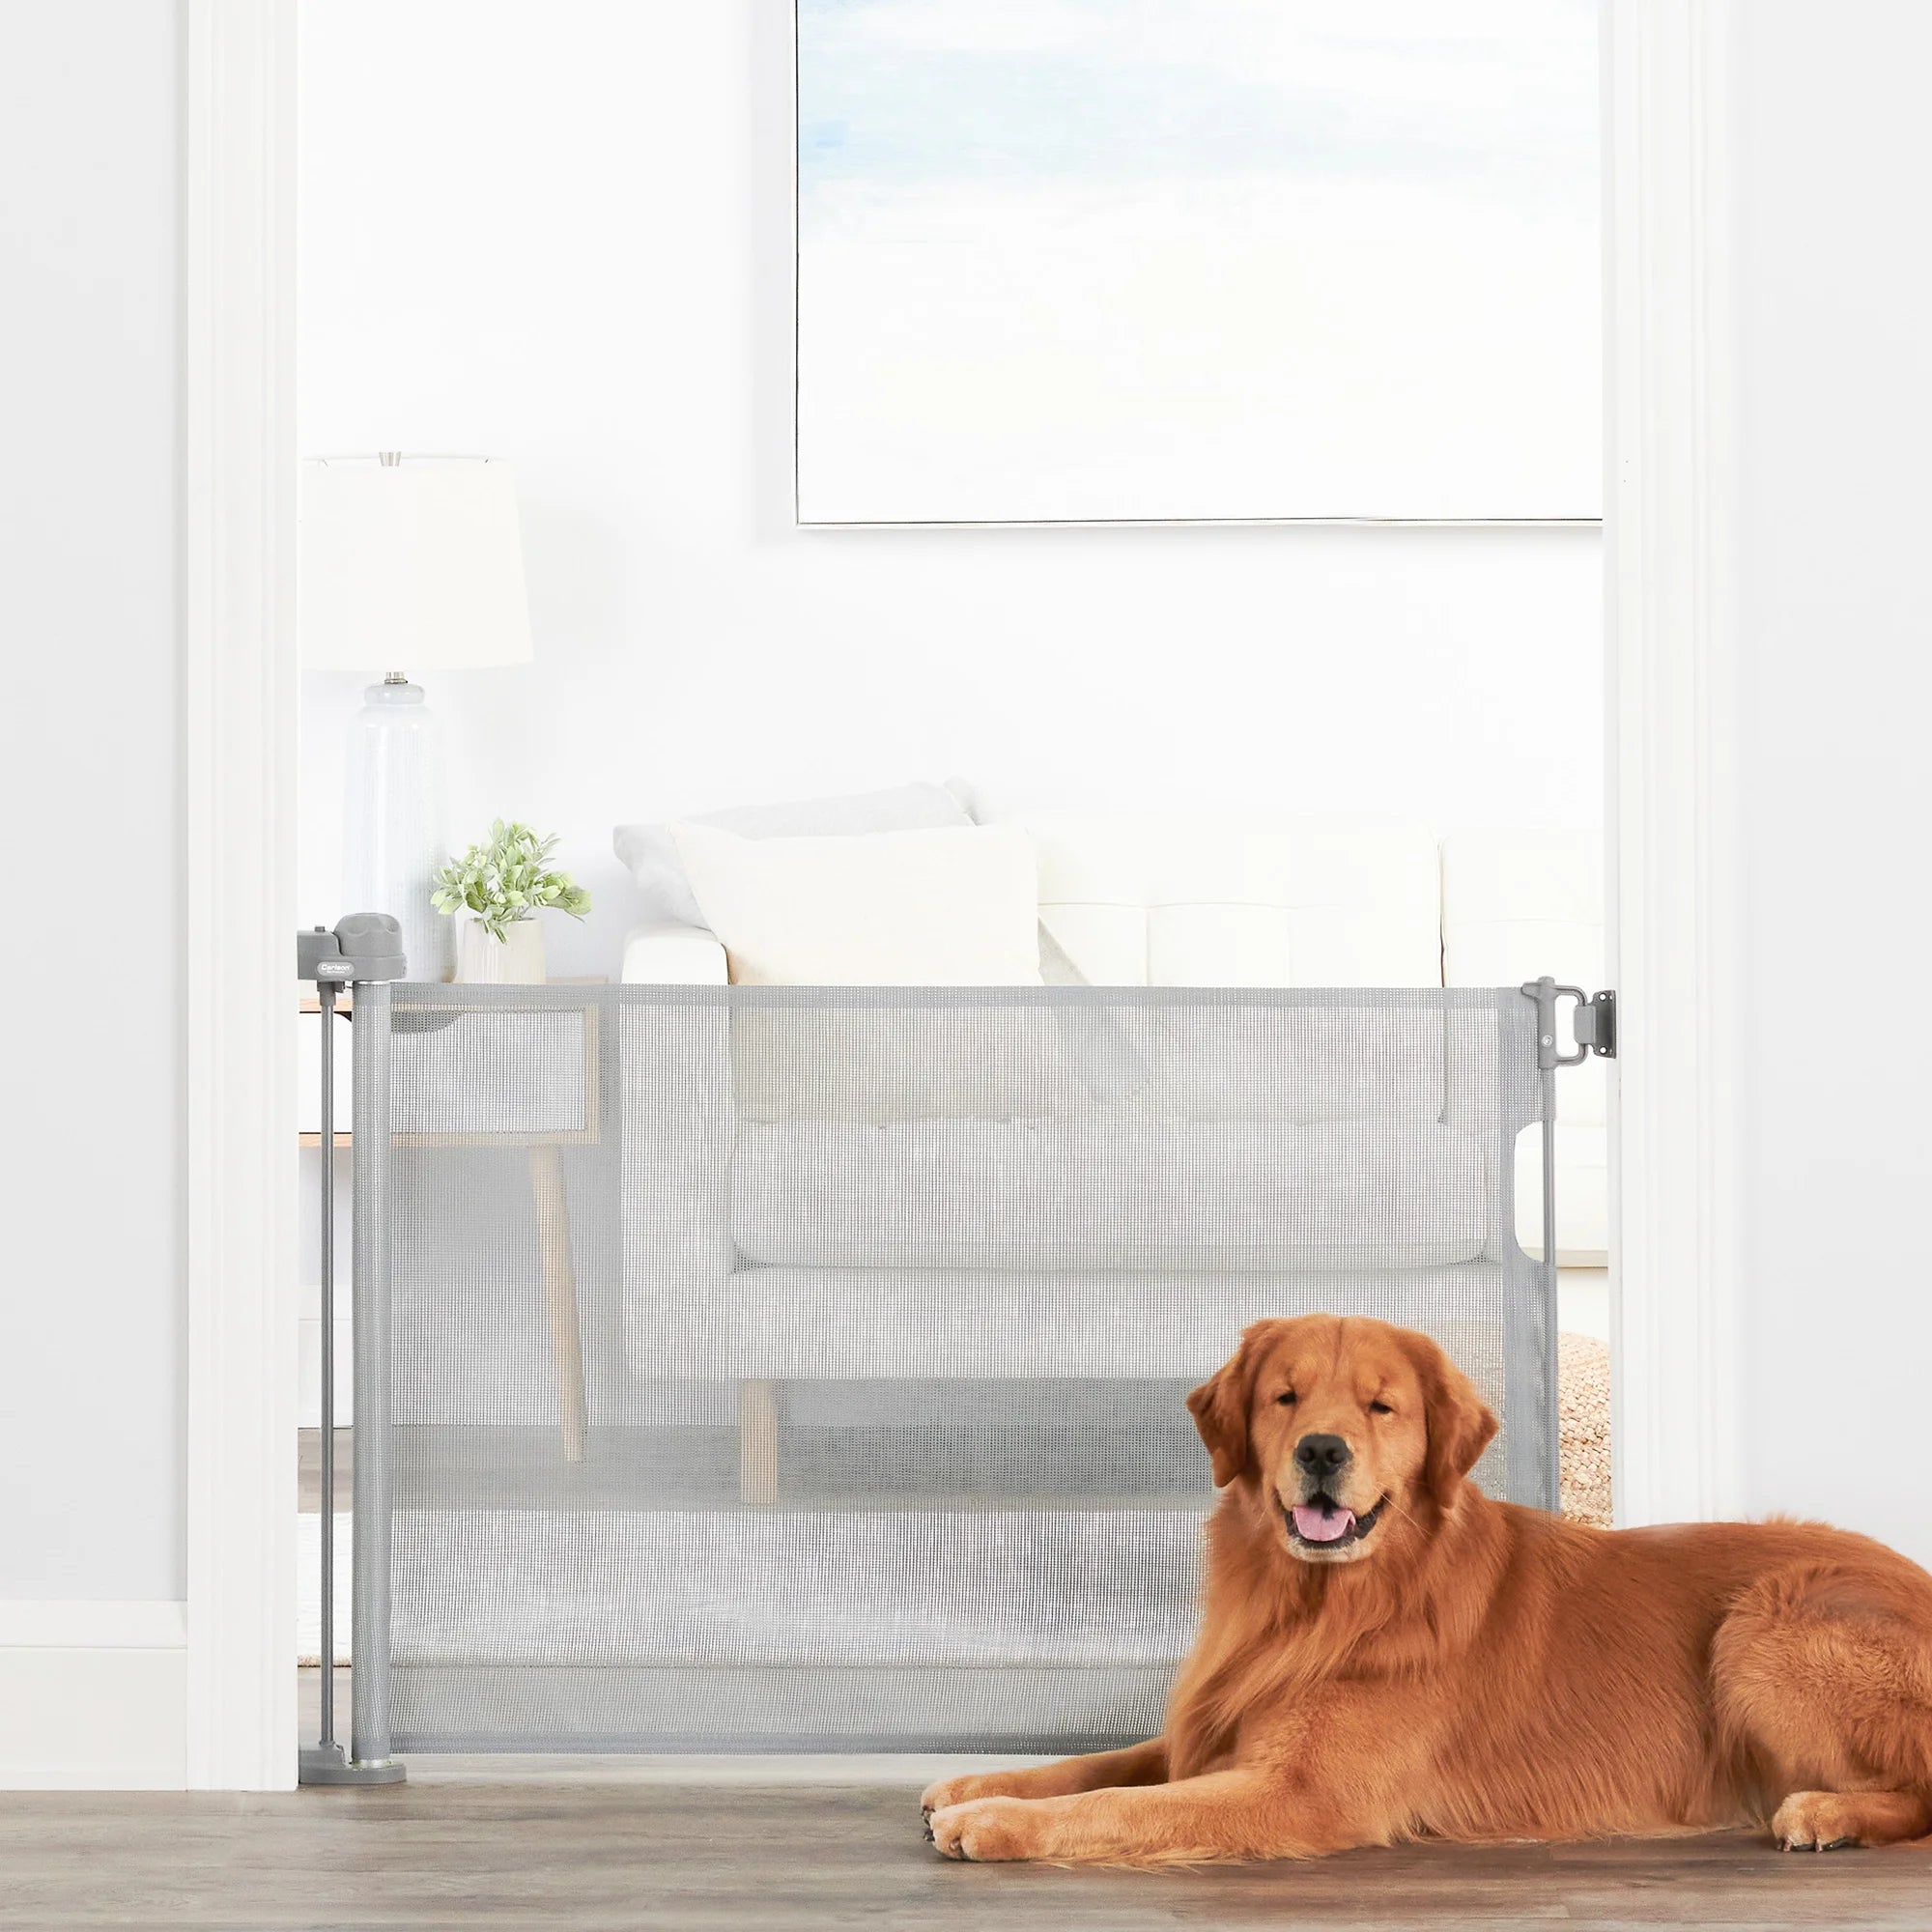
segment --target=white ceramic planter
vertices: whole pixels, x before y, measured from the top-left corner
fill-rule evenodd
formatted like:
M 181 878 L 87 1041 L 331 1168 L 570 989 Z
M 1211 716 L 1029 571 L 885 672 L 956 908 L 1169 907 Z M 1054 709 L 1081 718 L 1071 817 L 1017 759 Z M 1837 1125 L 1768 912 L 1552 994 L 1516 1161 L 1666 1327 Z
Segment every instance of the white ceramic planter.
M 456 980 L 463 983 L 510 984 L 542 984 L 547 977 L 541 929 L 535 918 L 516 922 L 506 928 L 506 939 L 498 943 L 479 920 L 459 917 L 456 923 Z

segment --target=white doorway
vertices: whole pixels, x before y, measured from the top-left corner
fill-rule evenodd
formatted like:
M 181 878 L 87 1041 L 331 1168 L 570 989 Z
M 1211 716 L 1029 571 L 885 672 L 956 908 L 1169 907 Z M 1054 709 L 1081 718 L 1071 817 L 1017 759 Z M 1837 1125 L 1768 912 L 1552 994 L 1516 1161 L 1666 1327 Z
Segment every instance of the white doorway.
M 271 1788 L 291 1778 L 297 1729 L 286 1662 L 291 1603 L 295 1336 L 288 1270 L 294 1243 L 287 952 L 294 833 L 292 286 L 294 4 L 280 0 L 244 15 L 201 0 L 188 8 L 188 734 L 198 787 L 189 813 L 193 903 L 190 1388 L 189 1589 L 196 1782 Z M 1726 1198 L 1716 1157 L 1727 1045 L 1717 993 L 1731 967 L 1723 827 L 1713 823 L 1706 777 L 1720 754 L 1727 615 L 1711 423 L 1722 401 L 1722 198 L 1713 171 L 1721 113 L 1718 9 L 1664 0 L 1615 0 L 1608 13 L 1611 412 L 1611 806 L 1615 966 L 1625 1023 L 1612 1144 L 1619 1279 L 1604 1293 L 1618 1351 L 1619 1511 L 1630 1520 L 1719 1512 L 1736 1492 L 1726 1448 L 1735 1325 Z M 1688 308 L 1666 299 L 1689 277 L 1701 294 Z M 1692 317 L 1690 327 L 1659 329 L 1658 313 Z

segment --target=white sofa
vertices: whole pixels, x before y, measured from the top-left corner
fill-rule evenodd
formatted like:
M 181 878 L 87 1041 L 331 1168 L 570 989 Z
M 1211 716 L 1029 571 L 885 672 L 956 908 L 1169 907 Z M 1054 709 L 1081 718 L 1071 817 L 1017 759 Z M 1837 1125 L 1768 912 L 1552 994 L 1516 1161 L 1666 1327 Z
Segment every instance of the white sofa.
M 1553 1340 L 1522 1250 L 1541 1246 L 1535 1070 L 1517 1001 L 1405 1002 L 1401 992 L 1349 1002 L 1347 988 L 1513 988 L 1543 973 L 1588 987 L 1601 978 L 1601 843 L 1593 834 L 1436 834 L 1406 826 L 1198 824 L 1072 814 L 1026 819 L 1038 859 L 1042 978 L 1087 987 L 1344 989 L 1313 1002 L 1144 1001 L 998 1004 L 998 987 L 922 995 L 758 988 L 741 1008 L 675 999 L 624 1029 L 622 1341 L 635 1387 L 731 1383 L 738 1389 L 743 1499 L 768 1505 L 779 1493 L 781 1390 L 1059 1379 L 1125 1383 L 1207 1375 L 1247 1321 L 1315 1306 L 1375 1314 L 1436 1333 L 1506 1419 L 1482 1473 L 1504 1492 L 1554 1506 L 1554 1398 L 1543 1365 Z M 1585 1065 L 1562 1076 L 1558 1260 L 1597 1263 L 1605 1251 L 1603 1069 Z M 630 936 L 623 980 L 672 988 L 726 982 L 725 951 L 703 929 L 661 923 Z M 1515 1166 L 1516 1228 L 1506 1222 L 1510 1166 Z
M 1045 975 L 1097 985 L 1342 987 L 1513 985 L 1544 974 L 1592 989 L 1604 982 L 1604 864 L 1601 835 L 1588 831 L 1465 831 L 1440 836 L 1423 827 L 1339 821 L 1276 825 L 1083 813 L 1026 817 L 1038 857 Z M 1558 1260 L 1566 1265 L 1602 1266 L 1607 1245 L 1605 1068 L 1595 1060 L 1564 1073 L 1559 1083 Z M 728 975 L 724 948 L 704 928 L 661 921 L 632 932 L 624 949 L 622 980 L 639 984 L 725 984 Z M 1535 1146 L 1524 1145 L 1519 1176 L 1519 1238 L 1533 1251 L 1541 1246 Z

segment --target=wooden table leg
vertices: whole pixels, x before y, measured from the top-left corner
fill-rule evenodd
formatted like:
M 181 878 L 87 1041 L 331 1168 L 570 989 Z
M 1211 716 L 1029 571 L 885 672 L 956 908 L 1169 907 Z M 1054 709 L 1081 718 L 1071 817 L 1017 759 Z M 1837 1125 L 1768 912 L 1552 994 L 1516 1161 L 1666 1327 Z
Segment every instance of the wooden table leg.
M 776 1383 L 757 1378 L 739 1383 L 740 1452 L 740 1501 L 752 1506 L 770 1507 L 777 1503 L 779 1480 L 779 1406 Z
M 574 1463 L 583 1460 L 586 1413 L 583 1369 L 575 1275 L 562 1168 L 558 1150 L 551 1145 L 531 1148 L 531 1174 L 547 1313 L 559 1403 L 559 1417 L 566 1460 Z

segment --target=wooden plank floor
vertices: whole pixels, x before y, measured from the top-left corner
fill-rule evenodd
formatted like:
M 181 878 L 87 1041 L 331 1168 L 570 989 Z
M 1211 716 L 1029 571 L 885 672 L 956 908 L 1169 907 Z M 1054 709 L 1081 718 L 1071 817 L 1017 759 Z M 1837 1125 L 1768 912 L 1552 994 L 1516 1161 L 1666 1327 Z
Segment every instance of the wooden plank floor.
M 265 1796 L 22 1794 L 0 1799 L 0 1926 L 11 1932 L 110 1926 L 248 1928 L 253 1932 L 327 1927 L 686 1928 L 985 1928 L 987 1932 L 1132 1932 L 1151 1927 L 1334 1926 L 1578 1927 L 1925 1927 L 1932 1924 L 1932 1853 L 1922 1849 L 1778 1856 L 1761 1841 L 1733 1835 L 1665 1843 L 1509 1848 L 1414 1847 L 1309 1863 L 1157 1874 L 948 1864 L 923 1843 L 914 1787 L 706 1787 L 649 1784 L 421 1781 L 387 1789 Z
M 321 1431 L 313 1429 L 298 1430 L 298 1511 L 315 1515 L 320 1509 L 321 1464 Z M 349 1512 L 351 1503 L 353 1431 L 343 1427 L 334 1432 L 334 1459 L 335 1507 L 338 1513 Z

